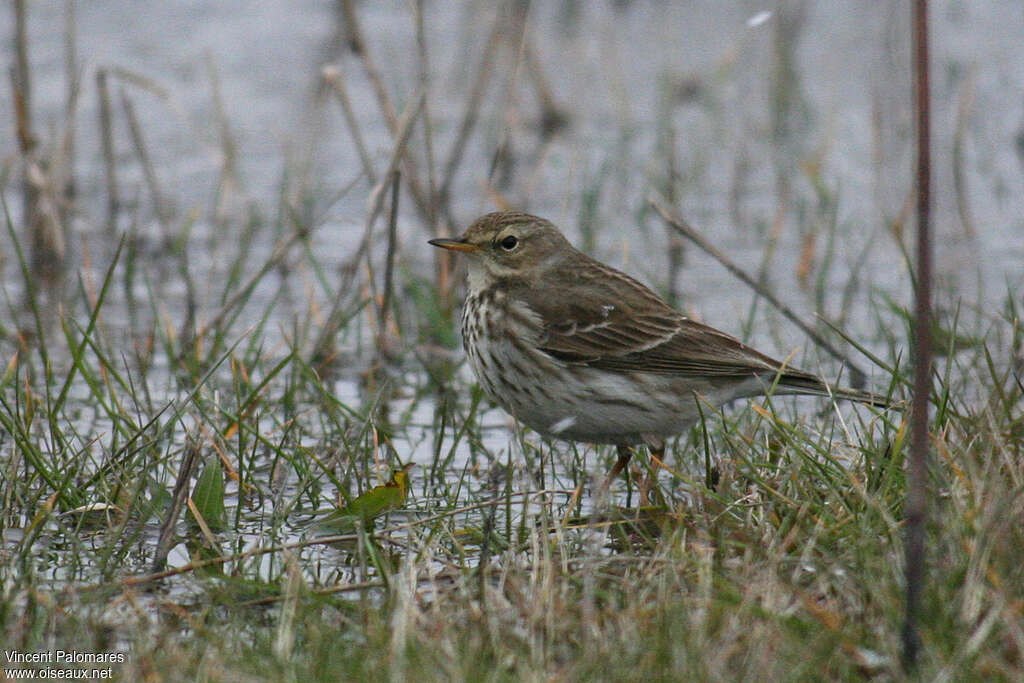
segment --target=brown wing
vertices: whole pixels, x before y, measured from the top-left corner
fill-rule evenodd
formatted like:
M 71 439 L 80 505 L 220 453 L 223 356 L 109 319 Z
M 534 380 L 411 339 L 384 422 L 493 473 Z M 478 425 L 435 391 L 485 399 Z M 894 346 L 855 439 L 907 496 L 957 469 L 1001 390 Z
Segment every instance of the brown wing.
M 777 372 L 782 368 L 780 363 L 748 347 L 732 337 L 705 325 L 689 320 L 673 309 L 642 284 L 598 262 L 590 261 L 585 268 L 575 268 L 555 279 L 561 286 L 557 297 L 543 296 L 534 289 L 521 293 L 528 305 L 546 321 L 538 347 L 543 351 L 564 361 L 580 363 L 597 368 L 625 371 L 635 370 L 684 376 L 746 377 Z

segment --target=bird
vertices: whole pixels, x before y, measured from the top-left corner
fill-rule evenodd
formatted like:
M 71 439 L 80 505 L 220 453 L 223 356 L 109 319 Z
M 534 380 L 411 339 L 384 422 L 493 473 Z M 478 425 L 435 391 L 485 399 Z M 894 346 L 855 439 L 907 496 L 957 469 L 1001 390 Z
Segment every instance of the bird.
M 890 401 L 876 394 L 829 384 L 815 374 L 790 366 L 754 349 L 730 335 L 681 314 L 640 281 L 577 250 L 550 220 L 519 211 L 501 211 L 485 214 L 474 221 L 461 237 L 431 239 L 428 244 L 463 255 L 467 260 L 467 292 L 462 312 L 461 331 L 464 348 L 477 380 L 487 395 L 515 418 L 543 436 L 577 442 L 615 445 L 618 457 L 602 484 L 605 490 L 628 463 L 636 446 L 644 446 L 662 463 L 666 441 L 699 421 L 703 408 L 716 408 L 736 400 L 760 395 L 811 394 L 887 407 Z

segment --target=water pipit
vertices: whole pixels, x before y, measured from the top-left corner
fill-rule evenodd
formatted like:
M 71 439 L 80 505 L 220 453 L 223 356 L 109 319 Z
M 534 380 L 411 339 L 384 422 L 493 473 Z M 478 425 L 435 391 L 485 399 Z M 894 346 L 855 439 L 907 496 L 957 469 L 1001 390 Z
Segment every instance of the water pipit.
M 644 444 L 661 460 L 666 439 L 687 429 L 705 412 L 734 400 L 766 394 L 815 394 L 885 406 L 885 398 L 862 391 L 831 386 L 814 374 L 788 366 L 711 327 L 688 319 L 635 279 L 576 250 L 550 221 L 526 213 L 507 211 L 487 214 L 477 219 L 459 239 L 432 239 L 429 244 L 465 254 L 468 258 L 468 291 L 462 315 L 462 339 L 477 379 L 488 395 L 517 419 L 543 435 L 580 442 L 615 444 L 619 457 L 605 480 L 605 487 L 628 464 L 633 446 Z

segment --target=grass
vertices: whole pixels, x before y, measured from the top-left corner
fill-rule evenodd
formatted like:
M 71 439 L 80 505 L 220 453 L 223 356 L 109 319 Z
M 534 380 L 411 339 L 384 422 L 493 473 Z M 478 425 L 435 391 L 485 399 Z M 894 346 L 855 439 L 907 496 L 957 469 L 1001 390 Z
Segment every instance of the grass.
M 368 394 L 355 404 L 337 399 L 300 346 L 269 353 L 256 332 L 217 334 L 184 350 L 172 332 L 153 325 L 154 354 L 171 364 L 128 358 L 107 330 L 105 310 L 117 277 L 127 272 L 120 248 L 98 288 L 81 283 L 82 323 L 65 316 L 62 330 L 44 331 L 5 371 L 0 416 L 4 429 L 4 638 L 6 647 L 28 652 L 60 648 L 131 653 L 117 672 L 126 679 L 158 670 L 173 678 L 591 678 L 899 678 L 898 649 L 902 612 L 900 506 L 904 498 L 904 426 L 900 412 L 842 411 L 838 417 L 815 417 L 807 402 L 768 401 L 708 419 L 676 445 L 677 458 L 661 476 L 665 507 L 593 516 L 591 478 L 612 456 L 587 446 L 546 445 L 527 433 L 509 441 L 502 419 L 453 367 L 435 369 L 436 375 L 400 374 L 383 383 L 390 400 Z M 934 400 L 932 491 L 922 677 L 1014 679 L 1021 671 L 1022 466 L 1019 370 L 1004 363 L 1023 340 L 1012 309 L 939 365 Z M 191 449 L 228 472 L 226 523 L 218 533 L 170 522 L 179 549 L 168 565 L 189 570 L 152 580 L 155 528 L 166 519 L 183 455 Z M 376 484 L 410 452 L 426 453 L 403 511 L 327 546 L 301 538 L 301 520 Z M 708 489 L 701 455 L 707 448 L 720 471 L 714 490 Z
M 636 507 L 644 457 L 605 505 L 597 499 L 595 481 L 615 458 L 610 449 L 546 442 L 517 426 L 482 396 L 460 358 L 447 263 L 430 269 L 414 255 L 423 234 L 390 235 L 380 220 L 353 254 L 326 251 L 319 240 L 337 191 L 310 186 L 289 168 L 282 178 L 278 207 L 240 207 L 207 239 L 185 215 L 154 245 L 137 229 L 157 207 L 133 207 L 126 238 L 92 254 L 91 266 L 67 272 L 60 301 L 38 281 L 21 227 L 6 217 L 10 242 L 0 372 L 0 638 L 6 651 L 123 653 L 111 673 L 123 680 L 574 680 L 899 679 L 903 597 L 902 505 L 905 497 L 906 416 L 808 399 L 763 399 L 714 413 L 676 441 L 660 478 L 661 505 Z M 940 352 L 934 380 L 927 569 L 919 676 L 922 680 L 1019 679 L 1024 673 L 1024 423 L 1019 296 L 1011 285 L 998 310 L 957 312 L 938 321 Z M 863 289 L 871 268 L 867 250 L 853 255 L 855 284 L 831 288 L 848 225 L 836 217 L 843 191 L 821 182 L 817 164 L 804 191 L 794 182 L 785 189 L 810 208 L 799 213 L 805 295 L 845 323 L 852 299 L 872 299 L 857 335 L 874 355 L 874 388 L 903 397 L 908 329 L 898 293 Z M 411 485 L 401 508 L 328 537 L 315 534 L 315 521 L 386 482 L 394 469 L 411 462 Z M 448 189 L 482 110 L 468 104 L 445 178 L 415 180 L 422 196 L 398 214 L 431 232 L 446 222 Z M 611 177 L 631 163 L 609 152 L 579 189 L 581 230 L 599 251 Z M 702 191 L 705 175 L 680 176 L 671 157 L 651 184 L 691 196 Z M 429 157 L 433 144 L 406 134 L 383 159 L 409 177 L 402 146 Z M 520 123 L 505 132 L 518 147 L 546 146 L 549 134 Z M 480 59 L 482 84 L 508 55 L 506 45 Z M 711 83 L 700 114 L 715 119 L 719 84 Z M 744 326 L 755 337 L 765 317 L 751 308 Z M 212 289 L 198 255 L 216 254 Z M 851 341 L 823 323 L 817 331 L 837 345 Z M 347 191 L 369 193 L 369 182 L 357 178 Z M 390 187 L 390 174 L 377 171 L 379 193 Z

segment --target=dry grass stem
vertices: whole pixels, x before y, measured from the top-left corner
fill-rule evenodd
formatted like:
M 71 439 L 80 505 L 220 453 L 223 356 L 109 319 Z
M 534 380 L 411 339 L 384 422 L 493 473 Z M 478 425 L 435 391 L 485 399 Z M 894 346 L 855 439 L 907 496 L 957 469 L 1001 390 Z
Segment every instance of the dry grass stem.
M 377 175 L 367 149 L 345 85 L 343 74 L 339 66 L 334 65 L 324 66 L 321 72 L 323 79 L 329 86 L 340 106 L 361 163 L 364 174 L 372 187 L 377 184 Z

